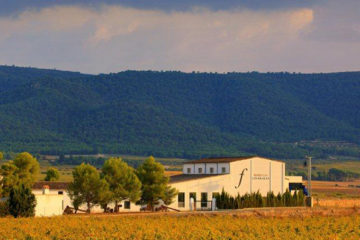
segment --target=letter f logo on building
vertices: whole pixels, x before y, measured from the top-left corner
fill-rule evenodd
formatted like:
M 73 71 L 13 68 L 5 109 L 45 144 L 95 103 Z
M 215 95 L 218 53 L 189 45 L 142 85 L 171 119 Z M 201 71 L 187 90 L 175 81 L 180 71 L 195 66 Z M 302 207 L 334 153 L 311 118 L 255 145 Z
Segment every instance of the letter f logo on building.
M 239 188 L 242 182 L 243 177 L 245 172 L 245 171 L 249 170 L 246 168 L 244 170 L 243 168 L 241 175 L 240 173 L 240 178 L 238 186 L 235 186 L 235 189 Z

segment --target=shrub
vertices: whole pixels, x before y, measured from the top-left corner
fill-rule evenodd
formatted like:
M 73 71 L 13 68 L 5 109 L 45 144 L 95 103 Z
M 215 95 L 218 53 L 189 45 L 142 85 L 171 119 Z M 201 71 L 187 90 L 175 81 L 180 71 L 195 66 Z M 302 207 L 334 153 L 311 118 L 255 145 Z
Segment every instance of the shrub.
M 283 194 L 279 193 L 276 197 L 273 192 L 267 193 L 266 198 L 262 196 L 258 190 L 258 192 L 249 194 L 247 193 L 242 196 L 238 195 L 234 197 L 230 195 L 222 189 L 222 193 L 216 196 L 216 204 L 218 209 L 231 209 L 254 208 L 258 208 L 266 206 L 269 207 L 294 206 L 304 206 L 304 195 L 302 191 L 297 191 L 292 195 L 288 190 Z
M 276 205 L 276 198 L 273 192 L 269 192 L 268 194 L 267 192 L 266 202 L 266 206 L 269 207 L 275 207 Z

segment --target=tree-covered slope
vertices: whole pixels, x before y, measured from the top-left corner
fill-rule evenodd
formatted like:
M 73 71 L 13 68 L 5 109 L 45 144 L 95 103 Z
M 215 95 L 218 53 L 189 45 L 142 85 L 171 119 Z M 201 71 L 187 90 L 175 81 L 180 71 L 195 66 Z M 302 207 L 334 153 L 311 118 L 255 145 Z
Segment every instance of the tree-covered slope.
M 99 152 L 112 153 L 153 154 L 160 156 L 196 157 L 203 155 L 225 155 L 256 154 L 270 157 L 293 158 L 299 157 L 314 149 L 298 145 L 299 141 L 320 139 L 324 141 L 336 140 L 356 144 L 360 144 L 360 73 L 314 74 L 261 73 L 237 73 L 219 74 L 139 71 L 128 71 L 115 74 L 90 75 L 52 70 L 10 67 L 2 66 L 0 70 L 0 149 L 7 151 L 25 151 L 48 153 L 95 153 Z M 318 153 L 325 154 L 329 150 L 323 149 Z

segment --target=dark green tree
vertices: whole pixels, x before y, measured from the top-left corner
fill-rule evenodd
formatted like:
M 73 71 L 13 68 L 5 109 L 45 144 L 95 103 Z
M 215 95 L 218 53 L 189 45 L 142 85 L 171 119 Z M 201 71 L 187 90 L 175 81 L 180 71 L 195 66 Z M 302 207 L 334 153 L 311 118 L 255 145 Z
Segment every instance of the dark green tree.
M 100 175 L 96 168 L 88 164 L 84 164 L 84 163 L 74 168 L 73 173 L 73 180 L 68 187 L 68 191 L 70 198 L 73 202 L 76 201 L 76 203 L 86 203 L 87 208 L 87 212 L 90 213 L 92 207 L 100 203 L 101 197 L 102 192 L 107 191 L 109 186 L 105 180 L 100 178 Z
M 163 165 L 155 161 L 154 157 L 151 156 L 145 160 L 143 164 L 139 166 L 137 170 L 137 174 L 142 184 L 142 189 L 141 202 L 147 204 L 152 209 L 157 202 L 161 199 L 166 199 L 168 203 L 172 200 L 166 198 L 166 191 L 173 191 L 167 187 L 169 178 L 165 175 L 165 171 Z
M 58 170 L 59 169 L 53 168 L 55 167 L 51 167 L 47 170 L 46 175 L 44 180 L 47 181 L 55 181 L 59 180 L 60 176 L 60 174 Z
M 115 212 L 118 212 L 118 202 L 128 199 L 133 202 L 139 201 L 141 194 L 141 183 L 136 174 L 134 169 L 121 160 L 121 158 L 110 158 L 106 160 L 102 168 L 103 177 L 107 182 L 109 184 L 109 188 L 112 194 L 111 200 L 115 201 Z
M 169 205 L 173 203 L 174 202 L 174 198 L 177 196 L 178 192 L 176 189 L 168 185 L 165 190 L 164 197 L 162 199 L 166 205 Z
M 273 192 L 272 191 L 267 193 L 266 202 L 266 206 L 269 207 L 275 207 L 276 198 Z
M 32 195 L 31 189 L 30 187 L 24 184 L 20 184 L 19 186 L 15 186 L 11 188 L 9 195 L 8 201 L 9 213 L 15 217 L 31 217 L 35 215 L 36 198 L 35 197 L 33 193 Z

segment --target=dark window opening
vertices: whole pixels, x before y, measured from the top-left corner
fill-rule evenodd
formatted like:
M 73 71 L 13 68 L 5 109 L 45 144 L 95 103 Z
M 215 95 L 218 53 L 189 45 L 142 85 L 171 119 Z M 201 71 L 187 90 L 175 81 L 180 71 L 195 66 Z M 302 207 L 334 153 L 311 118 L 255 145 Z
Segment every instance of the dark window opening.
M 182 207 L 181 208 L 185 207 L 185 194 L 184 192 L 180 192 L 179 194 L 178 192 L 178 207 Z
M 206 208 L 208 203 L 207 204 L 208 198 L 208 194 L 206 192 L 202 192 L 204 193 L 201 193 L 201 206 L 202 208 Z
M 130 201 L 124 201 L 124 209 L 130 209 L 131 205 Z

